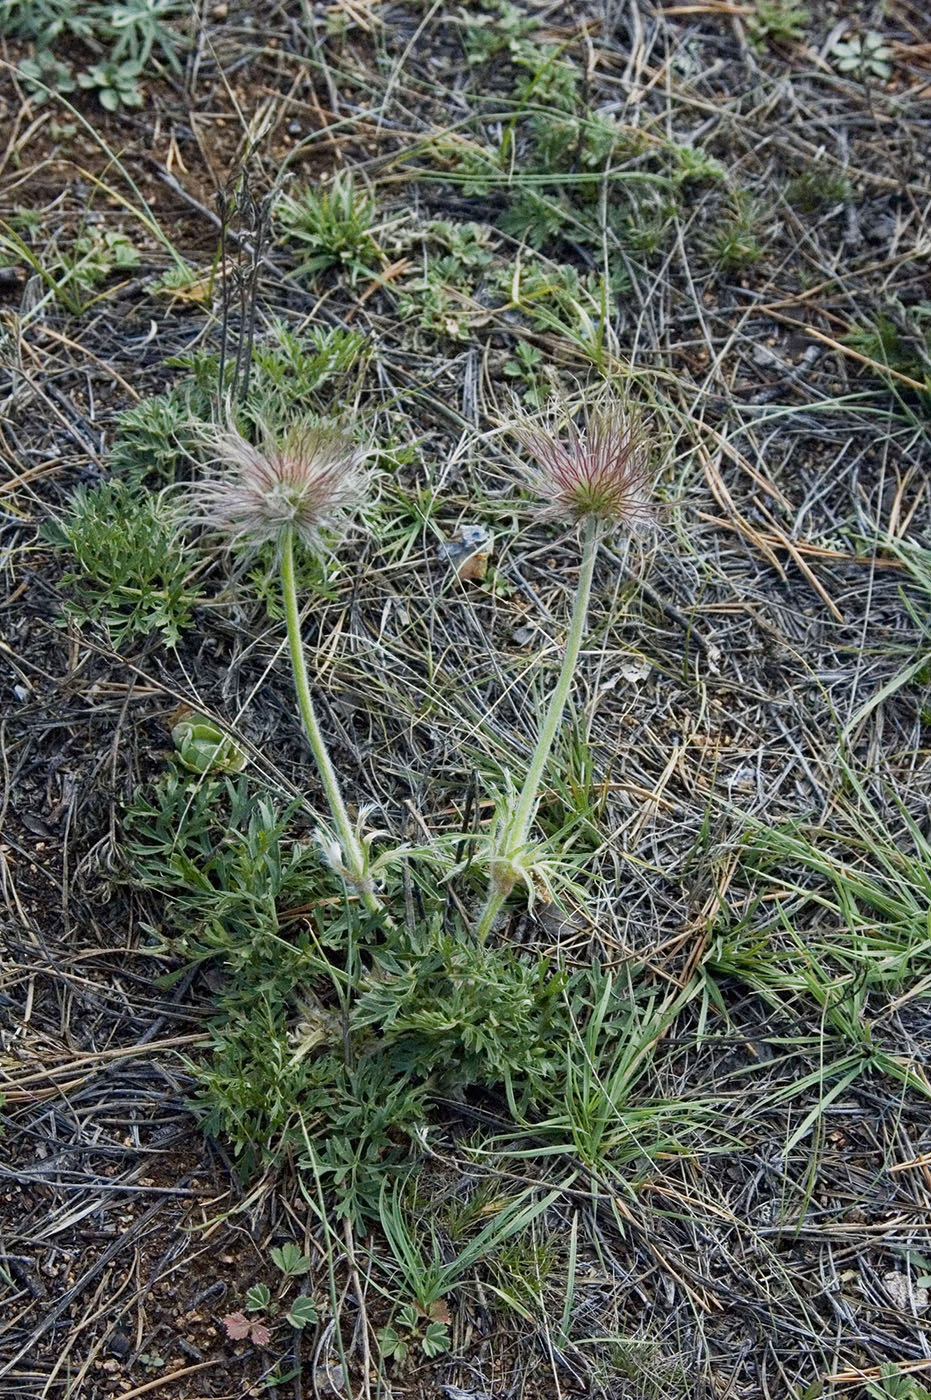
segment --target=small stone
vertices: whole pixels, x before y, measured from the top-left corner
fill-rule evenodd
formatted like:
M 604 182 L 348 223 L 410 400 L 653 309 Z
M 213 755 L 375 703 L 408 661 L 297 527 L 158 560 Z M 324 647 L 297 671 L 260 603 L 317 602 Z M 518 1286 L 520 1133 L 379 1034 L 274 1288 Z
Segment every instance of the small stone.
M 902 1312 L 913 1313 L 921 1313 L 927 1311 L 931 1298 L 931 1293 L 928 1288 L 917 1285 L 904 1272 L 893 1270 L 883 1275 L 883 1286 L 894 1305 Z
M 632 658 L 620 667 L 620 673 L 623 680 L 629 683 L 637 683 L 646 679 L 651 671 L 651 664 L 644 656 Z

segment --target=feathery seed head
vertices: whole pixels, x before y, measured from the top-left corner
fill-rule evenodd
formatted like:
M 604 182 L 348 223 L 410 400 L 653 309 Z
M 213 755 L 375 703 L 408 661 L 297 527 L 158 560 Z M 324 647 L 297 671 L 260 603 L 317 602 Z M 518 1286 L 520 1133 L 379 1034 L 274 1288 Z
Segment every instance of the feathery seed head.
M 299 540 L 313 549 L 320 548 L 320 528 L 337 524 L 344 515 L 361 501 L 363 493 L 362 468 L 366 453 L 333 426 L 301 423 L 291 427 L 279 443 L 264 431 L 262 446 L 253 446 L 232 426 L 214 429 L 207 438 L 216 460 L 226 468 L 221 476 L 203 482 L 194 490 L 198 506 L 197 521 L 227 536 L 230 544 L 243 543 L 255 548 L 269 541 L 277 541 L 285 529 L 292 529 Z
M 649 527 L 655 516 L 650 501 L 653 482 L 648 444 L 638 420 L 615 399 L 604 399 L 587 412 L 582 430 L 570 421 L 562 438 L 535 423 L 518 424 L 514 434 L 535 465 L 525 468 L 527 480 L 543 501 L 542 518 L 576 521 L 593 516 L 611 527 L 637 533 Z

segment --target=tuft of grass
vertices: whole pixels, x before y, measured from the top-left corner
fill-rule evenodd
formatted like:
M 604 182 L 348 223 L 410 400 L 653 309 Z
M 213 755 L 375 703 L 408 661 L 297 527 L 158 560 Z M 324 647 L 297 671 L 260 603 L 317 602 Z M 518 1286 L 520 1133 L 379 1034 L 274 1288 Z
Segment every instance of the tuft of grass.
M 852 196 L 852 188 L 847 178 L 836 172 L 812 167 L 791 178 L 786 184 L 785 195 L 788 202 L 802 213 L 814 214 L 847 202 Z
M 895 825 L 880 812 L 850 764 L 842 765 L 848 794 L 837 801 L 834 828 L 800 822 L 780 828 L 754 828 L 742 855 L 742 868 L 751 885 L 735 921 L 717 930 L 705 970 L 714 977 L 735 977 L 753 988 L 775 1010 L 804 1017 L 815 1010 L 823 1025 L 848 1044 L 874 1052 L 873 1022 L 884 1015 L 893 998 L 916 995 L 931 985 L 931 843 L 918 820 L 899 802 Z M 883 1069 L 902 1075 L 903 1066 L 880 1054 Z
M 747 28 L 754 46 L 762 50 L 767 44 L 780 45 L 804 41 L 812 16 L 809 10 L 797 0 L 754 0 L 753 8 L 747 19 Z
M 873 319 L 852 331 L 845 337 L 845 343 L 878 366 L 883 366 L 895 373 L 887 376 L 880 375 L 891 390 L 906 405 L 914 404 L 925 417 L 931 410 L 931 303 L 919 303 L 907 309 L 895 302 Z M 925 386 L 923 390 L 910 389 L 893 375 L 900 375 Z
M 338 268 L 347 272 L 352 284 L 361 276 L 375 276 L 383 259 L 372 232 L 375 223 L 376 209 L 374 197 L 358 188 L 350 172 L 338 172 L 327 187 L 307 189 L 279 198 L 275 212 L 285 239 L 296 246 L 299 257 L 298 275 L 311 276 L 332 268 Z
M 757 200 L 744 190 L 735 190 L 722 211 L 716 227 L 709 232 L 708 243 L 709 252 L 719 271 L 729 273 L 744 271 L 759 261 L 764 255 L 764 248 L 761 242 L 762 210 Z

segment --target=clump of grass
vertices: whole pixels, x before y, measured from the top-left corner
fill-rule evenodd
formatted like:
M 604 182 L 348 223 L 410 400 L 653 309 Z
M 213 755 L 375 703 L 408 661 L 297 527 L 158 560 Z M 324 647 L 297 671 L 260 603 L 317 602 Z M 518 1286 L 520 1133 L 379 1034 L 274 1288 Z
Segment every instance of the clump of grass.
M 920 303 L 908 308 L 894 302 L 872 320 L 850 332 L 844 342 L 876 365 L 875 370 L 906 407 L 915 406 L 925 415 L 931 410 L 931 303 Z M 883 375 L 883 368 L 894 373 Z M 906 384 L 900 376 L 911 382 Z
M 768 43 L 777 45 L 800 42 L 805 39 L 811 19 L 811 12 L 796 0 L 756 0 L 747 21 L 748 32 L 755 47 L 762 50 Z
M 842 765 L 848 795 L 838 806 L 837 826 L 833 831 L 804 821 L 785 827 L 756 827 L 749 835 L 742 866 L 752 883 L 744 912 L 717 933 L 706 968 L 714 975 L 738 976 L 777 1010 L 814 1008 L 839 1039 L 874 1052 L 878 1066 L 901 1077 L 905 1069 L 872 1045 L 871 1020 L 889 1000 L 931 973 L 931 843 L 918 821 L 899 805 L 895 823 L 878 810 L 852 766 Z
M 736 190 L 720 214 L 717 225 L 708 235 L 708 250 L 717 268 L 722 272 L 732 273 L 744 271 L 760 261 L 765 251 L 761 241 L 763 214 L 759 203 L 746 190 Z
M 812 167 L 791 178 L 786 184 L 785 195 L 788 202 L 803 213 L 816 213 L 844 203 L 851 198 L 852 191 L 850 183 L 844 176 L 830 170 L 823 170 Z
M 310 276 L 334 267 L 345 270 L 353 284 L 360 275 L 375 276 L 381 262 L 381 255 L 372 232 L 377 205 L 371 195 L 358 189 L 351 174 L 339 171 L 324 189 L 309 188 L 294 194 L 282 196 L 276 207 L 276 214 L 286 240 L 296 245 L 300 258 L 298 273 Z

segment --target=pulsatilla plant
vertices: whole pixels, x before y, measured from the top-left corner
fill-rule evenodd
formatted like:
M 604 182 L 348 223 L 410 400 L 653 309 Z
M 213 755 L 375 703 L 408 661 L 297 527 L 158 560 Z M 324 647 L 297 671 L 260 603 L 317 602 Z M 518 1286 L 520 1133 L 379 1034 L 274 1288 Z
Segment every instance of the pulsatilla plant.
M 208 436 L 208 445 L 222 472 L 196 487 L 193 519 L 226 537 L 228 543 L 254 549 L 272 541 L 276 547 L 294 683 L 305 732 L 319 770 L 335 828 L 335 836 L 320 836 L 326 862 L 356 890 L 370 914 L 381 908 L 375 892 L 375 874 L 369 855 L 370 838 L 362 835 L 365 808 L 352 823 L 314 709 L 302 639 L 295 573 L 295 544 L 317 551 L 322 547 L 322 529 L 338 525 L 363 500 L 365 452 L 333 425 L 294 424 L 279 442 L 264 432 L 260 445 L 253 445 L 231 425 L 215 428 Z
M 486 902 L 478 924 L 478 939 L 485 941 L 501 908 L 514 886 L 523 882 L 532 898 L 537 885 L 547 886 L 547 871 L 553 860 L 529 841 L 544 770 L 567 703 L 585 629 L 599 544 L 609 533 L 622 532 L 629 536 L 642 533 L 652 522 L 650 453 L 639 420 L 617 400 L 604 398 L 587 412 L 581 428 L 572 421 L 547 429 L 532 423 L 517 424 L 514 435 L 530 462 L 523 467 L 526 480 L 539 499 L 541 518 L 561 521 L 580 528 L 582 559 L 561 668 L 546 711 L 522 788 L 499 799 L 488 844 L 490 875 Z
M 302 639 L 295 569 L 296 550 L 323 548 L 325 531 L 341 525 L 366 495 L 365 452 L 335 426 L 299 422 L 279 438 L 261 427 L 250 441 L 230 422 L 204 431 L 217 469 L 195 487 L 188 516 L 238 548 L 275 550 L 298 706 L 331 811 L 330 830 L 319 836 L 327 871 L 301 833 L 300 802 L 282 811 L 275 795 L 256 792 L 249 777 L 221 777 L 215 733 L 178 734 L 184 764 L 200 775 L 195 788 L 180 772 L 171 773 L 151 800 L 137 799 L 127 818 L 135 882 L 167 894 L 173 951 L 190 963 L 218 960 L 225 973 L 209 1059 L 194 1068 L 207 1131 L 222 1130 L 245 1164 L 293 1153 L 352 1222 L 376 1216 L 385 1185 L 421 1153 L 431 1103 L 458 1100 L 473 1090 L 504 1094 L 513 1121 L 569 1125 L 558 1080 L 569 1062 L 567 1049 L 594 1015 L 596 985 L 588 971 L 568 976 L 557 960 L 492 944 L 488 934 L 513 888 L 556 885 L 565 857 L 533 836 L 541 782 L 568 699 L 585 629 L 599 546 L 610 532 L 638 533 L 650 518 L 648 449 L 636 420 L 612 400 L 604 400 L 575 423 L 517 425 L 525 478 L 539 499 L 542 518 L 562 520 L 581 534 L 581 564 L 563 660 L 522 787 L 499 798 L 491 829 L 482 837 L 490 879 L 478 921 L 457 918 L 447 898 L 453 838 L 373 854 L 364 808 L 351 819 L 315 713 Z M 357 897 L 333 900 L 332 874 Z M 402 851 L 407 859 L 404 880 L 392 869 Z M 393 1356 L 409 1340 L 404 1329 L 391 1343 Z M 609 1140 L 599 1119 L 597 1141 Z

